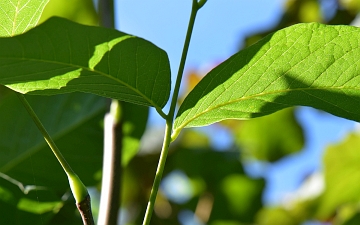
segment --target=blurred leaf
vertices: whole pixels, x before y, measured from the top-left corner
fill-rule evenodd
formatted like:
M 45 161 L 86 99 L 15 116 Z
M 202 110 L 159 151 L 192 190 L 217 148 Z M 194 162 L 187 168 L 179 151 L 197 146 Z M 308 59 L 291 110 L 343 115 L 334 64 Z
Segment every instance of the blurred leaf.
M 329 147 L 326 151 L 324 157 L 325 183 L 326 185 L 325 190 L 320 200 L 316 215 L 319 218 L 323 220 L 327 219 L 333 215 L 341 206 L 352 203 L 359 204 L 360 200 L 360 196 L 359 192 L 360 186 L 359 179 L 360 181 L 360 153 L 358 150 L 358 146 L 360 146 L 360 135 L 352 133 L 343 142 Z
M 123 151 L 122 160 L 122 166 L 125 167 L 129 162 L 137 153 L 140 147 L 140 140 L 142 136 L 145 131 L 149 112 L 149 108 L 147 107 L 126 103 L 122 103 L 123 116 L 122 121 L 123 119 L 123 146 L 122 153 Z
M 94 7 L 94 4 L 92 0 L 73 0 L 69 1 L 57 0 L 50 0 L 46 6 L 41 16 L 39 23 L 43 23 L 46 20 L 53 16 L 63 17 L 78 23 L 86 25 L 98 25 L 98 17 Z
M 197 131 L 189 129 L 190 130 L 188 130 L 182 134 L 180 143 L 179 144 L 184 148 L 189 148 L 193 149 L 210 147 L 210 143 L 209 136 L 203 133 L 201 133 Z
M 237 129 L 235 131 L 236 142 L 239 146 L 242 153 L 245 158 L 269 161 L 273 162 L 289 154 L 294 153 L 302 149 L 304 145 L 304 138 L 303 131 L 295 117 L 293 108 L 289 109 L 286 109 L 267 116 L 246 121 L 241 122 Z
M 241 174 L 230 174 L 226 176 L 225 175 L 220 184 L 221 193 L 218 193 L 214 198 L 214 205 L 210 219 L 210 221 L 227 220 L 235 220 L 240 221 L 244 223 L 249 223 L 254 222 L 257 211 L 261 209 L 262 203 L 262 192 L 265 186 L 265 181 L 262 179 L 253 179 Z
M 356 15 L 360 10 L 360 1 L 358 0 L 339 0 L 340 5 L 348 11 L 352 12 L 351 13 Z
M 32 28 L 37 24 L 43 10 L 45 6 L 49 0 L 33 0 L 29 1 L 13 0 L 4 0 L 0 2 L 0 22 L 1 20 L 0 29 L 0 37 L 9 37 L 23 33 L 28 30 Z
M 219 221 L 214 221 L 209 225 L 243 225 L 245 224 L 235 221 L 225 221 L 227 220 L 223 221 L 221 220 Z
M 299 11 L 299 15 L 300 21 L 305 23 L 314 22 L 322 22 L 322 19 L 320 6 L 318 1 L 316 0 L 301 0 L 303 1 L 298 1 L 302 3 L 302 4 Z
M 170 91 L 170 71 L 168 59 L 165 52 L 148 41 L 110 29 L 80 25 L 61 18 L 52 18 L 39 26 L 22 35 L 9 38 L 0 38 L 0 49 L 4 49 L 0 53 L 0 70 L 7 73 L 0 73 L 0 83 L 18 92 L 45 95 L 66 93 L 75 91 L 86 92 L 139 104 L 161 108 L 166 104 Z
M 299 221 L 296 220 L 289 212 L 284 209 L 280 208 L 265 208 L 261 210 L 257 216 L 257 225 L 275 225 L 273 224 L 280 225 L 299 225 Z
M 102 161 L 103 133 L 100 122 L 103 118 L 106 107 L 104 99 L 96 96 L 85 94 L 78 93 L 50 97 L 32 96 L 27 97 L 29 102 L 69 163 L 86 185 L 91 185 L 95 184 L 94 173 L 101 168 Z M 14 93 L 2 101 L 0 107 L 0 171 L 25 184 L 31 184 L 50 187 L 63 193 L 69 188 L 67 179 L 64 172 L 51 151 L 45 142 L 37 128 Z
M 185 172 L 190 179 L 197 182 L 198 186 L 194 193 L 201 197 L 204 193 L 213 196 L 213 206 L 211 210 L 210 218 L 208 223 L 211 224 L 216 221 L 229 220 L 234 220 L 244 222 L 253 222 L 257 211 L 261 208 L 262 202 L 262 193 L 265 183 L 263 179 L 253 179 L 244 175 L 242 165 L 241 165 L 239 152 L 235 151 L 227 152 L 218 152 L 205 149 L 201 150 L 180 149 L 168 157 L 166 171 L 180 170 Z M 195 209 L 200 202 L 190 202 L 183 205 L 183 209 Z
M 344 225 L 356 225 L 360 224 L 360 213 L 355 214 L 351 219 L 350 219 L 343 224 Z
M 186 98 L 178 111 L 174 125 L 174 136 L 178 134 L 182 128 L 208 125 L 226 119 L 245 119 L 263 116 L 291 106 L 301 105 L 314 107 L 345 118 L 360 121 L 360 113 L 354 106 L 360 103 L 359 80 L 358 72 L 359 64 L 357 57 L 359 53 L 358 43 L 359 29 L 351 26 L 331 26 L 312 23 L 310 24 L 300 24 L 278 31 L 252 46 L 236 54 L 207 74 Z
M 167 166 L 166 170 L 171 170 L 178 169 L 183 171 L 191 178 L 196 178 L 201 177 L 207 184 L 207 188 L 211 190 L 217 189 L 220 183 L 225 176 L 236 173 L 243 174 L 243 170 L 242 166 L 240 162 L 240 156 L 239 152 L 235 151 L 227 152 L 221 152 L 211 151 L 207 149 L 199 150 L 181 149 L 169 157 Z

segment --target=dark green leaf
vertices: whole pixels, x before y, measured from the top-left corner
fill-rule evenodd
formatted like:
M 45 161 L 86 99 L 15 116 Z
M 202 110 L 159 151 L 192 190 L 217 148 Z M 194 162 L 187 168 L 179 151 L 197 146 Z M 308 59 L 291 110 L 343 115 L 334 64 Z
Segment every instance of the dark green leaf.
M 32 186 L 31 189 L 25 190 L 21 190 L 14 182 L 9 182 L 9 178 L 0 174 L 0 212 L 1 210 L 0 224 L 22 225 L 25 224 L 39 225 L 44 224 L 50 220 L 54 216 L 55 212 L 62 207 L 61 197 L 57 196 L 54 192 L 46 188 L 37 186 Z
M 126 166 L 132 158 L 136 155 L 139 150 L 140 146 L 140 140 L 146 128 L 147 121 L 148 117 L 149 109 L 148 107 L 140 106 L 132 104 L 123 103 L 121 104 L 123 116 L 122 121 L 123 119 L 123 143 L 122 166 Z
M 42 96 L 27 96 L 29 102 L 69 163 L 86 185 L 95 185 L 94 174 L 101 169 L 102 159 L 103 137 L 103 130 L 100 124 L 106 109 L 106 105 L 104 99 L 97 96 L 79 93 L 61 95 L 48 97 Z M 64 172 L 33 122 L 20 102 L 15 95 L 11 95 L 0 102 L 0 171 L 25 184 L 30 184 L 51 187 L 62 192 L 66 191 L 69 188 L 67 178 Z
M 148 41 L 111 29 L 81 25 L 59 18 L 52 18 L 24 34 L 9 38 L 0 38 L 0 83 L 20 93 L 27 94 L 50 95 L 77 91 L 86 92 L 139 104 L 161 108 L 166 104 L 170 91 L 170 71 L 168 59 L 165 52 Z

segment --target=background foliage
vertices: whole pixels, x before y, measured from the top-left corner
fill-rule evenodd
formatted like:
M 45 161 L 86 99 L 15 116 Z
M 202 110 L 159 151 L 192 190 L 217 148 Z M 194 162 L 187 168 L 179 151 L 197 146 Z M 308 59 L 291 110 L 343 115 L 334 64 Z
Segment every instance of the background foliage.
M 270 225 L 275 224 L 284 225 L 301 224 L 308 221 L 330 222 L 334 224 L 360 224 L 359 207 L 358 180 L 360 179 L 357 147 L 360 140 L 359 134 L 352 134 L 340 143 L 330 147 L 325 151 L 323 176 L 325 184 L 325 190 L 317 195 L 304 198 L 282 205 L 272 206 L 262 205 L 262 195 L 267 182 L 263 178 L 251 178 L 244 172 L 243 165 L 250 160 L 272 163 L 301 150 L 306 141 L 301 126 L 297 121 L 294 114 L 297 109 L 287 109 L 268 116 L 247 121 L 226 121 L 218 123 L 213 127 L 224 127 L 232 133 L 234 141 L 230 148 L 219 152 L 210 144 L 209 137 L 197 129 L 185 129 L 172 147 L 167 162 L 164 181 L 156 203 L 152 224 L 188 224 L 187 219 L 199 224 L 222 225 L 240 225 L 249 224 Z M 0 91 L 0 209 L 1 213 L 0 224 L 37 224 L 81 224 L 63 172 L 17 99 L 8 89 L 1 86 Z M 96 195 L 100 189 L 102 154 L 102 120 L 108 106 L 107 99 L 87 94 L 65 94 L 51 97 L 32 96 L 27 98 L 69 161 L 86 185 L 94 187 L 94 211 L 96 216 Z M 144 132 L 148 108 L 123 103 L 124 121 L 124 167 L 122 196 L 121 200 L 124 224 L 140 224 L 144 213 L 157 163 L 159 146 L 153 143 L 141 149 L 147 149 L 134 157 L 140 145 L 140 138 Z M 353 21 L 360 8 L 360 1 L 338 1 L 334 15 L 327 15 L 321 12 L 321 1 L 313 0 L 288 0 L 283 15 L 277 26 L 265 32 L 248 37 L 245 42 L 246 46 L 255 43 L 269 33 L 297 23 L 314 21 L 331 24 L 348 24 Z M 61 16 L 83 24 L 97 25 L 99 20 L 91 0 L 79 0 L 70 2 L 51 0 L 44 10 L 41 22 L 53 15 Z M 177 194 L 175 197 L 170 190 L 175 188 Z M 171 180 L 176 182 L 177 186 L 172 186 Z M 186 83 L 192 87 L 190 79 Z

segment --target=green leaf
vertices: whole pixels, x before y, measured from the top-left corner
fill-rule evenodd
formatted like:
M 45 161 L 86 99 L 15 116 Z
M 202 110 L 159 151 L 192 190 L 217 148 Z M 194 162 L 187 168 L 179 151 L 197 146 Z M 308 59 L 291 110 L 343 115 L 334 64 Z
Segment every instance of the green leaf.
M 70 94 L 53 96 L 28 96 L 27 99 L 50 134 L 66 159 L 73 169 L 87 186 L 96 184 L 94 174 L 101 169 L 102 162 L 103 134 L 103 130 L 100 123 L 106 110 L 106 103 L 103 98 L 92 95 L 80 93 L 74 93 Z M 69 189 L 67 177 L 32 120 L 16 96 L 13 93 L 0 102 L 0 172 L 7 174 L 22 183 L 49 187 L 63 193 Z
M 335 115 L 360 122 L 360 112 L 356 106 L 360 104 L 360 62 L 357 58 L 360 54 L 359 42 L 360 34 L 359 28 L 348 26 L 331 26 L 314 23 L 291 26 L 266 37 L 254 45 L 234 55 L 207 74 L 186 98 L 180 108 L 174 124 L 174 135 L 176 136 L 182 128 L 208 125 L 226 119 L 247 119 L 267 115 L 287 107 L 299 105 L 308 106 L 324 110 Z
M 352 133 L 341 143 L 329 147 L 326 151 L 324 156 L 325 190 L 320 199 L 319 205 L 315 215 L 321 219 L 327 219 L 331 217 L 343 206 L 350 204 L 357 204 L 360 200 L 359 192 L 360 186 L 359 179 L 360 181 L 360 172 L 359 167 L 360 153 L 358 148 L 360 145 L 360 135 Z
M 49 95 L 79 91 L 86 92 L 148 106 L 153 106 L 158 109 L 162 108 L 167 102 L 170 91 L 170 69 L 168 59 L 165 52 L 148 41 L 111 29 L 81 25 L 61 18 L 52 18 L 39 26 L 22 35 L 9 38 L 0 38 L 0 71 L 5 71 L 0 73 L 0 83 L 18 92 L 25 94 Z
M 300 151 L 304 145 L 304 138 L 302 129 L 296 120 L 293 108 L 289 108 L 270 115 L 241 122 L 238 127 L 234 130 L 235 140 L 241 151 L 245 159 L 252 159 L 263 160 L 273 162 L 280 159 L 285 156 Z
M 42 12 L 49 0 L 8 0 L 4 1 L 0 1 L 0 37 L 8 37 L 20 34 L 36 26 L 40 18 Z

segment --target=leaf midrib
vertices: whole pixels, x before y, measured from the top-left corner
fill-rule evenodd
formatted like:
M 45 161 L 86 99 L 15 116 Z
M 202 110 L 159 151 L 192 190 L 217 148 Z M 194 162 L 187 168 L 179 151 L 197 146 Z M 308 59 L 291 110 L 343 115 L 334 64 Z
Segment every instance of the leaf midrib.
M 29 61 L 45 63 L 50 64 L 60 65 L 65 66 L 72 67 L 76 69 L 81 69 L 85 70 L 89 72 L 93 72 L 113 80 L 125 86 L 131 90 L 135 92 L 147 101 L 158 110 L 161 110 L 161 107 L 155 103 L 145 95 L 141 92 L 137 90 L 139 89 L 134 88 L 126 83 L 110 75 L 94 69 L 90 69 L 89 67 L 80 66 L 80 65 L 71 64 L 55 61 L 46 60 L 42 60 L 30 58 L 20 58 L 22 59 L 12 57 L 8 57 L 4 58 L 0 57 L 0 60 L 5 59 L 9 60 L 8 59 L 20 61 Z
M 245 100 L 248 100 L 252 98 L 260 97 L 266 95 L 281 93 L 288 93 L 294 91 L 300 91 L 319 90 L 325 90 L 338 89 L 343 90 L 347 89 L 352 90 L 360 90 L 360 88 L 338 86 L 340 87 L 333 87 L 313 88 L 302 88 L 292 89 L 280 90 L 271 92 L 267 92 L 248 96 L 239 98 L 232 100 L 228 101 L 225 103 L 219 104 L 213 107 L 208 108 L 198 114 L 195 113 L 195 117 L 194 115 L 189 121 L 188 119 L 186 123 L 182 123 L 182 125 L 175 129 L 174 128 L 174 133 L 186 127 L 186 125 L 203 115 L 213 110 L 221 107 L 227 105 Z M 186 117 L 191 113 L 190 111 Z M 293 105 L 289 105 L 289 107 L 291 106 L 295 106 Z M 346 111 L 346 112 L 351 113 L 353 112 L 350 112 Z M 325 100 L 321 99 L 319 99 L 323 101 Z M 345 110 L 341 108 L 341 109 L 345 111 Z M 186 121 L 185 119 L 182 121 Z

